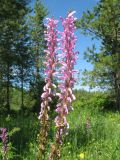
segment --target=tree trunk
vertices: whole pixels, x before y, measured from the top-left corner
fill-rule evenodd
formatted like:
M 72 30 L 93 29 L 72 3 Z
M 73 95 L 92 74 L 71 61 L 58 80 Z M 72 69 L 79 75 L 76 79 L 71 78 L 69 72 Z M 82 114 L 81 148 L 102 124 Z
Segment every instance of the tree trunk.
M 120 111 L 120 44 L 117 38 L 118 36 L 117 35 L 117 31 L 116 34 L 116 40 L 114 44 L 114 49 L 115 47 L 114 51 L 116 54 L 116 78 L 115 76 L 116 80 L 115 78 L 115 83 L 116 87 L 115 85 L 116 91 L 116 106 L 119 111 Z
M 36 50 L 36 80 L 37 92 L 38 102 L 37 103 L 39 108 L 40 104 L 40 91 L 39 93 L 40 89 L 39 87 L 41 86 L 39 86 L 40 76 L 40 72 L 39 74 L 40 70 L 39 63 L 40 57 L 39 56 L 39 52 L 38 47 L 39 49 L 39 45 L 38 43 L 37 43 L 36 47 L 37 45 Z
M 23 79 L 24 79 L 23 75 L 24 77 L 23 72 L 23 67 L 22 65 L 21 76 L 21 109 L 25 108 L 24 107 L 24 93 L 23 86 L 24 82 Z
M 117 76 L 116 79 L 116 105 L 118 110 L 120 111 L 120 72 L 117 72 L 119 73 L 115 76 Z
M 115 74 L 114 72 L 114 85 L 115 95 L 116 105 L 116 109 L 119 110 L 120 110 L 120 72 L 116 72 Z
M 6 105 L 8 113 L 10 112 L 10 67 L 8 62 L 7 67 L 7 89 L 6 87 L 7 91 L 7 107 Z
M 119 50 L 120 46 L 118 39 L 118 34 L 116 29 L 115 31 L 115 36 L 114 34 L 115 39 L 113 41 L 112 47 L 113 45 L 112 50 L 112 55 L 114 55 L 113 61 L 114 65 L 114 70 L 113 68 L 114 72 L 114 82 L 115 94 L 116 98 L 115 96 L 116 100 L 116 106 L 117 110 L 119 110 L 120 112 L 120 48 Z

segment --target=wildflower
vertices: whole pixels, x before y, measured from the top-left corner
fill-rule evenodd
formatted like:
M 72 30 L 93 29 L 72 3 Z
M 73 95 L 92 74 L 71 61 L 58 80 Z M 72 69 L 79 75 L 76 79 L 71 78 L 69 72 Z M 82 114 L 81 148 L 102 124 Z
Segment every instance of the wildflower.
M 62 37 L 61 38 L 62 52 L 63 58 L 61 62 L 62 68 L 60 72 L 61 76 L 60 79 L 62 79 L 62 81 L 59 86 L 59 88 L 61 91 L 61 93 L 58 93 L 60 102 L 59 103 L 56 110 L 58 114 L 58 115 L 55 120 L 56 126 L 58 126 L 58 130 L 55 136 L 61 139 L 56 139 L 59 144 L 59 141 L 62 141 L 62 137 L 60 137 L 60 135 L 64 134 L 67 130 L 68 127 L 69 129 L 69 125 L 67 121 L 66 117 L 70 110 L 72 110 L 71 105 L 72 101 L 75 100 L 75 97 L 72 90 L 75 81 L 74 76 L 74 65 L 76 61 L 76 52 L 74 52 L 74 50 L 76 38 L 74 34 L 75 29 L 74 22 L 75 19 L 73 15 L 75 12 L 74 10 L 72 13 L 71 11 L 65 19 L 61 18 L 63 27 L 64 27 L 64 32 L 61 33 Z M 60 133 L 61 131 L 61 134 Z
M 70 142 L 66 143 L 69 145 L 70 145 Z
M 47 142 L 47 138 L 49 125 L 48 123 L 49 119 L 48 112 L 50 109 L 49 103 L 52 101 L 52 96 L 53 96 L 52 92 L 52 88 L 54 88 L 56 87 L 54 83 L 53 85 L 53 76 L 55 71 L 55 67 L 57 62 L 56 61 L 56 57 L 57 39 L 57 29 L 56 31 L 57 19 L 56 21 L 53 17 L 52 19 L 48 19 L 47 18 L 48 22 L 46 26 L 47 29 L 45 34 L 45 38 L 47 42 L 47 50 L 45 50 L 46 54 L 46 68 L 45 73 L 46 75 L 45 80 L 46 84 L 43 89 L 44 91 L 42 95 L 41 94 L 42 101 L 41 106 L 41 110 L 38 118 L 40 119 L 41 125 L 41 129 L 39 137 L 40 141 L 39 149 L 42 155 L 45 154 L 45 146 Z
M 1 133 L 0 137 L 2 141 L 3 145 L 2 149 L 3 153 L 3 160 L 6 160 L 7 159 L 6 155 L 7 156 L 8 147 L 7 144 L 8 140 L 7 133 L 7 129 L 5 128 L 0 128 Z
M 85 154 L 84 153 L 80 153 L 79 157 L 82 159 L 86 158 L 85 157 Z
M 63 27 L 64 27 L 64 32 L 61 33 L 61 42 L 62 60 L 60 63 L 62 66 L 60 72 L 60 77 L 59 82 L 60 80 L 59 89 L 62 92 L 56 94 L 59 98 L 59 104 L 58 102 L 56 111 L 58 114 L 56 118 L 55 117 L 56 133 L 56 148 L 57 152 L 51 153 L 50 156 L 50 160 L 54 159 L 54 157 L 60 158 L 60 147 L 63 143 L 63 136 L 68 134 L 69 123 L 68 125 L 67 119 L 66 117 L 70 110 L 72 110 L 71 104 L 74 99 L 75 101 L 75 97 L 73 93 L 72 89 L 74 85 L 75 80 L 74 75 L 75 71 L 74 70 L 74 65 L 75 65 L 78 52 L 74 52 L 76 38 L 74 34 L 75 28 L 74 23 L 75 19 L 73 15 L 75 12 L 73 11 L 72 13 L 71 11 L 65 19 L 61 18 Z M 53 155 L 58 152 L 59 154 L 57 155 Z
M 75 81 L 74 76 L 74 65 L 76 61 L 76 52 L 74 52 L 74 50 L 76 38 L 74 34 L 75 29 L 74 22 L 75 19 L 73 15 L 75 12 L 73 11 L 72 13 L 71 11 L 65 19 L 61 18 L 63 27 L 64 27 L 64 32 L 60 35 L 62 35 L 61 39 L 62 49 L 63 58 L 61 62 L 62 68 L 60 72 L 62 81 L 59 86 L 60 91 L 61 89 L 60 97 L 61 97 L 59 105 L 57 105 L 58 111 L 58 115 L 55 120 L 56 126 L 58 125 L 58 129 L 56 135 L 56 140 L 58 144 L 61 140 L 62 142 L 62 135 L 67 132 L 68 127 L 69 129 L 69 125 L 66 118 L 67 115 L 72 108 L 71 109 L 71 104 L 74 99 L 75 101 L 75 97 L 72 91 L 73 86 Z M 56 119 L 59 119 L 59 121 L 56 121 Z M 59 133 L 62 132 L 61 134 Z M 59 109 L 60 108 L 62 109 Z

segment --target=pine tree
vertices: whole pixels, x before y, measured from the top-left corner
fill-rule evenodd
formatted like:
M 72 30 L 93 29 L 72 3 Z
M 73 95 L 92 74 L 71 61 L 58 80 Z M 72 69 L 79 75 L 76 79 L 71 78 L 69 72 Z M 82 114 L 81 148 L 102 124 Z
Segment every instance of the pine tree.
M 28 11 L 27 4 L 27 0 L 23 0 L 19 1 L 15 0 L 3 0 L 5 1 L 0 1 L 0 60 L 2 65 L 1 70 L 2 68 L 2 75 L 1 80 L 4 81 L 4 84 L 6 88 L 6 106 L 8 111 L 10 111 L 10 87 L 12 83 L 13 78 L 13 69 L 16 59 L 16 37 L 19 31 L 19 27 L 22 20 Z
M 39 99 L 41 92 L 42 94 L 42 86 L 44 85 L 43 76 L 43 72 L 44 64 L 43 66 L 44 56 L 45 43 L 44 34 L 45 27 L 44 24 L 44 19 L 47 14 L 47 9 L 41 4 L 40 0 L 36 0 L 36 2 L 34 8 L 34 12 L 33 16 L 30 16 L 30 26 L 31 44 L 31 51 L 33 55 L 33 59 L 34 63 L 33 72 L 31 82 L 31 89 L 33 93 L 33 97 L 37 99 L 36 106 L 38 108 L 40 101 L 40 97 Z
M 15 78 L 17 82 L 17 86 L 21 88 L 21 109 L 25 108 L 24 107 L 24 92 L 25 88 L 28 88 L 29 87 L 29 83 L 31 76 L 30 78 L 31 69 L 33 64 L 32 57 L 30 49 L 30 43 L 29 45 L 30 38 L 28 32 L 28 27 L 25 20 L 23 20 L 23 24 L 20 27 L 16 42 L 16 56 L 15 73 Z
M 86 53 L 86 59 L 93 64 L 93 70 L 91 71 L 87 71 L 86 74 L 88 77 L 88 81 L 91 86 L 98 86 L 106 89 L 110 89 L 112 92 L 110 93 L 114 93 L 114 96 L 116 100 L 116 105 L 119 110 L 120 108 L 120 37 L 119 33 L 120 23 L 119 19 L 120 11 L 120 5 L 119 0 L 100 0 L 96 7 L 94 7 L 93 11 L 88 11 L 84 13 L 82 18 L 76 23 L 77 27 L 80 28 L 85 35 L 89 35 L 90 34 L 93 38 L 97 38 L 101 40 L 101 46 L 100 51 L 101 52 L 97 53 L 94 45 L 92 49 L 88 48 L 88 49 Z

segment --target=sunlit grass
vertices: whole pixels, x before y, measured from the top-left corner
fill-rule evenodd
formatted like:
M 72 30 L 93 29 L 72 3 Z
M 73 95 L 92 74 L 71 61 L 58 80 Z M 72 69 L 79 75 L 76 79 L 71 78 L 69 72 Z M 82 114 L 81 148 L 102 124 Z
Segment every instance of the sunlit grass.
M 79 103 L 75 102 L 74 107 L 74 111 L 70 113 L 69 117 L 68 115 L 68 120 L 70 124 L 70 128 L 68 136 L 65 138 L 65 142 L 62 149 L 62 160 L 83 160 L 81 159 L 88 160 L 120 160 L 120 153 L 119 155 L 120 147 L 120 117 L 119 113 L 115 112 L 104 112 L 96 108 L 96 109 L 92 107 L 88 107 L 84 106 L 84 107 L 79 106 Z M 10 139 L 14 146 L 17 157 L 18 160 L 31 160 L 36 159 L 37 153 L 37 142 L 36 140 L 39 129 L 39 122 L 36 114 L 32 114 L 28 116 L 21 115 L 13 116 L 9 116 L 5 118 L 1 116 L 0 122 L 0 126 L 5 126 L 10 130 L 15 127 L 16 127 L 20 128 L 19 132 L 15 133 Z M 53 129 L 51 129 L 49 138 L 48 143 L 48 152 L 49 150 L 49 146 L 51 136 L 53 139 Z M 89 117 L 89 128 L 87 128 L 87 120 Z M 47 157 L 49 153 L 46 153 L 46 159 L 48 158 Z

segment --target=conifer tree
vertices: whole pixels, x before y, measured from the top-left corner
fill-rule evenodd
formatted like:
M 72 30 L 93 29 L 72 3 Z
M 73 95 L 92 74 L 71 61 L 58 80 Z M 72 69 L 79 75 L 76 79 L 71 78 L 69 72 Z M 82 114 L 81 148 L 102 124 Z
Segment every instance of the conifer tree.
M 36 0 L 36 2 L 34 8 L 34 12 L 33 16 L 30 16 L 30 28 L 31 46 L 31 51 L 33 55 L 33 59 L 34 63 L 33 68 L 33 72 L 31 82 L 31 89 L 33 93 L 33 97 L 37 99 L 36 103 L 36 107 L 39 108 L 38 106 L 40 105 L 40 95 L 42 92 L 42 86 L 44 85 L 43 76 L 43 72 L 44 64 L 43 66 L 44 54 L 44 50 L 46 45 L 44 37 L 44 31 L 45 29 L 44 22 L 43 22 L 45 17 L 47 14 L 47 10 L 42 4 L 40 0 Z
M 98 86 L 108 90 L 109 89 L 114 96 L 116 101 L 116 106 L 119 110 L 120 108 L 120 37 L 119 33 L 120 25 L 119 17 L 120 13 L 120 5 L 119 0 L 100 0 L 98 4 L 94 7 L 93 11 L 88 11 L 84 13 L 82 18 L 76 23 L 77 27 L 80 28 L 85 35 L 89 35 L 90 34 L 93 38 L 97 38 L 101 40 L 101 45 L 100 52 L 96 52 L 96 49 L 94 45 L 92 49 L 88 48 L 88 49 L 85 56 L 87 60 L 93 64 L 93 70 L 91 71 L 86 71 L 85 74 L 88 77 L 84 79 L 86 79 L 92 87 Z
M 13 74 L 16 58 L 16 41 L 19 30 L 20 25 L 23 19 L 28 12 L 27 1 L 28 0 L 23 0 L 19 1 L 15 0 L 3 0 L 5 1 L 0 1 L 0 61 L 1 67 L 0 67 L 2 75 L 1 80 L 3 82 L 6 89 L 6 106 L 8 111 L 10 111 L 10 87 L 14 78 Z

